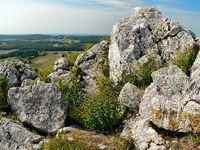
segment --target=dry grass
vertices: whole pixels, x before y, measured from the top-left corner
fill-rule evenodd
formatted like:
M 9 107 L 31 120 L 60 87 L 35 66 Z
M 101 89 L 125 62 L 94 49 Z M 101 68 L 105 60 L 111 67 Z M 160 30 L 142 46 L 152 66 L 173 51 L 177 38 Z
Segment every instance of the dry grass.
M 36 65 L 36 68 L 41 69 L 53 68 L 53 65 L 55 61 L 59 58 L 60 58 L 60 54 L 59 53 L 57 54 L 49 53 L 51 54 L 47 54 L 46 56 L 40 56 L 32 60 L 32 64 Z
M 133 142 L 131 141 L 125 141 L 125 140 L 120 138 L 116 135 L 107 135 L 97 134 L 96 132 L 92 131 L 81 130 L 77 129 L 73 129 L 72 131 L 65 133 L 64 133 L 59 136 L 63 139 L 74 139 L 82 142 L 87 147 L 93 149 L 99 149 L 98 145 L 101 144 L 102 144 L 107 146 L 107 150 L 128 150 L 132 148 L 133 144 Z
M 0 55 L 3 54 L 9 54 L 11 52 L 17 51 L 15 50 L 0 50 Z

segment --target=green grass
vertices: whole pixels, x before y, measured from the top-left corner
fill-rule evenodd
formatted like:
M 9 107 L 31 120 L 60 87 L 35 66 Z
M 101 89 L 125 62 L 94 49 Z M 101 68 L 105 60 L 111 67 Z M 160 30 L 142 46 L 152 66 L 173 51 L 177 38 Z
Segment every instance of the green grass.
M 192 48 L 188 48 L 185 52 L 179 52 L 178 51 L 177 56 L 173 62 L 173 64 L 177 65 L 182 71 L 186 73 L 186 75 L 190 76 L 190 70 L 195 60 L 198 53 L 198 50 L 200 50 L 196 47 Z

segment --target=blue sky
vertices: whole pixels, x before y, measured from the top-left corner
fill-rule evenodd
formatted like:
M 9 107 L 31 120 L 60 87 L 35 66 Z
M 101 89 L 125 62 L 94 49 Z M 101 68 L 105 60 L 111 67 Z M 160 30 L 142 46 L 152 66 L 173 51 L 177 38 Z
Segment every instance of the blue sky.
M 199 36 L 200 36 L 200 0 L 0 0 L 0 17 L 1 21 L 0 26 L 0 34 L 26 34 L 37 33 L 50 34 L 54 33 L 69 34 L 110 34 L 113 24 L 117 22 L 123 18 L 129 15 L 134 7 L 141 6 L 154 6 L 160 9 L 164 14 L 172 19 L 181 22 L 182 25 L 191 30 Z

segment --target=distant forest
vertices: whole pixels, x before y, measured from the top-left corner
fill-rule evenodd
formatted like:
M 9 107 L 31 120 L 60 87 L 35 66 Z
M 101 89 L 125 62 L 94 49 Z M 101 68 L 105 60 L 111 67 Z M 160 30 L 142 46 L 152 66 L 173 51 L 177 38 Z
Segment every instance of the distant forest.
M 109 36 L 83 36 L 63 35 L 49 35 L 36 34 L 32 35 L 0 35 L 0 59 L 4 58 L 13 57 L 26 57 L 33 58 L 39 56 L 40 54 L 44 54 L 45 51 L 82 51 L 95 44 L 98 43 L 104 39 L 109 40 Z M 14 50 L 10 52 L 5 54 L 1 54 L 1 50 Z

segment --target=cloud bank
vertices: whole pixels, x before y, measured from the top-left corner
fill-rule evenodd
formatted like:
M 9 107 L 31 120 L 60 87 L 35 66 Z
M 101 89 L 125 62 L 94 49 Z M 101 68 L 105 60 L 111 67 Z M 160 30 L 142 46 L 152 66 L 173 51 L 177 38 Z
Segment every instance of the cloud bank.
M 175 0 L 110 0 L 7 0 L 5 1 L 0 1 L 0 17 L 1 21 L 0 28 L 0 34 L 26 34 L 37 33 L 50 34 L 54 33 L 69 34 L 110 34 L 113 24 L 117 22 L 130 14 L 133 7 L 139 6 L 150 5 L 155 6 L 161 9 L 165 14 L 173 19 L 181 22 L 185 26 L 189 29 L 200 35 L 200 28 L 199 30 L 200 22 L 196 19 L 200 16 L 200 12 L 198 8 L 194 9 L 187 9 L 183 7 L 190 2 Z M 189 6 L 192 8 L 194 6 Z

